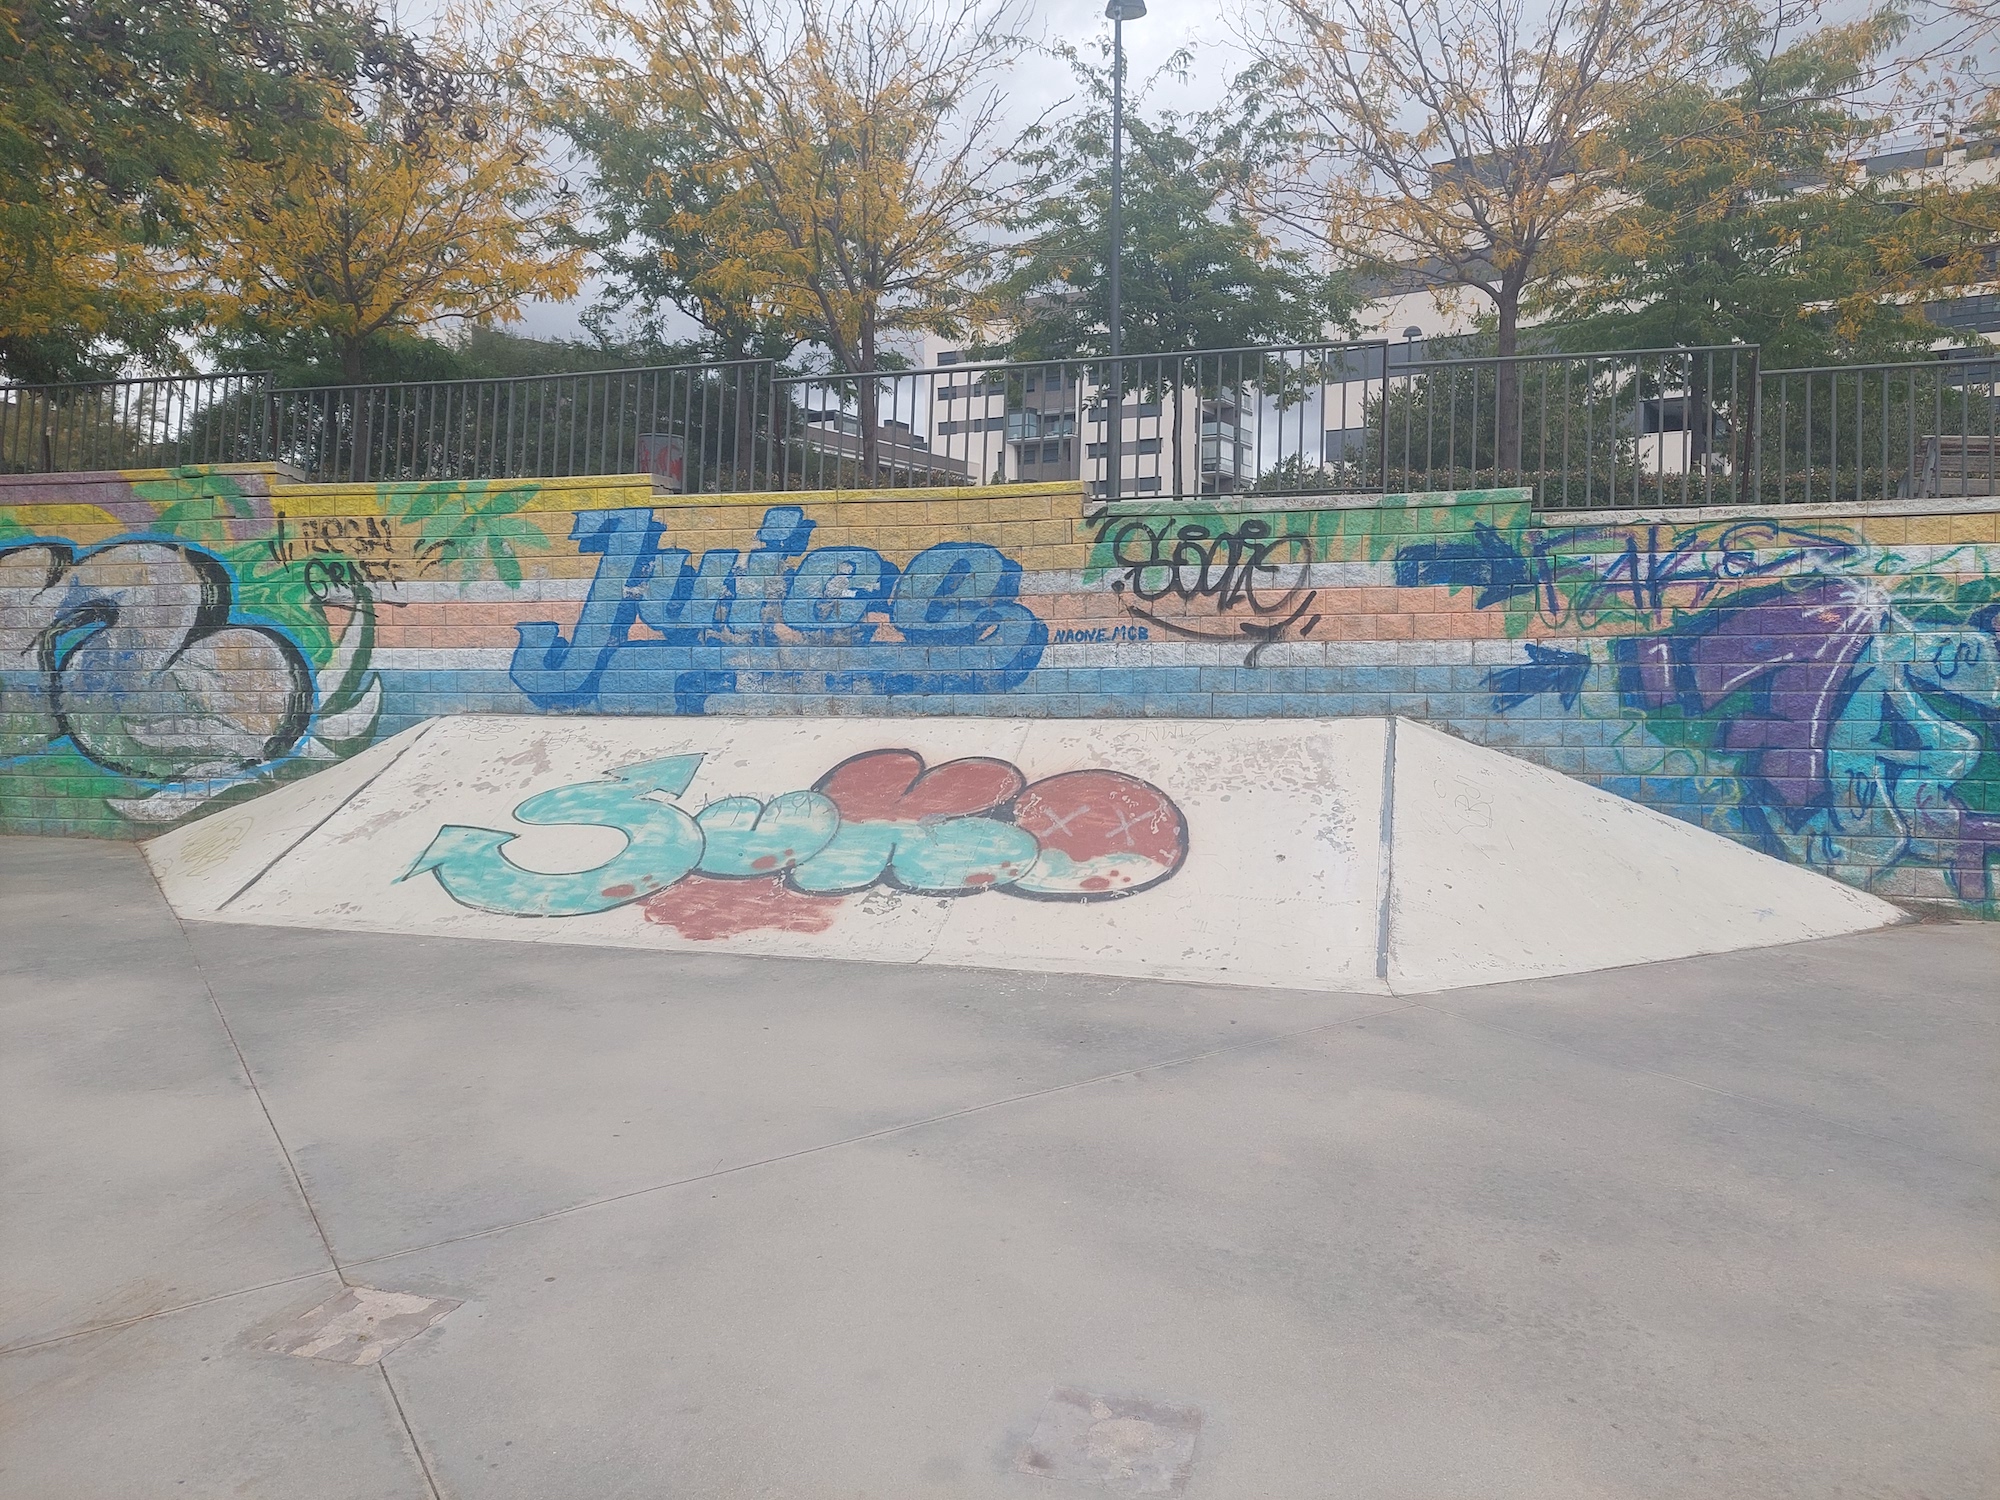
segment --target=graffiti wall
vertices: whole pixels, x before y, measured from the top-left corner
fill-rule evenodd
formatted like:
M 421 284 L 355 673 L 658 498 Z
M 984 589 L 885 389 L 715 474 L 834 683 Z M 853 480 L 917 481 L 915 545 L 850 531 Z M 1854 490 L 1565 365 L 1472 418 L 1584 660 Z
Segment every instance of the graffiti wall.
M 215 471 L 0 479 L 0 828 L 127 837 L 173 824 L 309 771 L 429 715 L 478 712 L 1242 717 L 1404 714 L 1525 756 L 1887 896 L 2000 915 L 2000 501 L 1882 503 L 1776 516 L 1697 510 L 1536 521 L 1520 491 L 1394 497 L 1368 504 L 1132 503 L 1090 516 L 1072 485 L 865 495 L 690 497 L 655 493 L 645 478 L 305 487 L 264 473 Z M 739 810 L 753 844 L 775 815 L 790 840 L 772 901 L 830 900 L 861 840 L 873 859 L 891 819 L 853 814 L 861 778 L 973 797 L 971 771 L 883 762 Z M 962 877 L 985 872 L 1018 896 L 1049 895 L 1006 871 L 1052 867 L 1023 813 L 1042 793 L 1015 786 L 1003 801 L 959 809 Z M 691 867 L 646 897 L 698 911 L 704 871 Z M 469 842 L 416 874 L 450 884 L 480 866 Z M 868 879 L 904 879 L 894 853 Z

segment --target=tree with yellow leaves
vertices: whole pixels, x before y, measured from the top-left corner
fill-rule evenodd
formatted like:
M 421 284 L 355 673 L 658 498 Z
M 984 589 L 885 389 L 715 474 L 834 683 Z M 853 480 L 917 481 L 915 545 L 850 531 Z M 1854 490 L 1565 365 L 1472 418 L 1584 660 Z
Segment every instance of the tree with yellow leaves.
M 502 107 L 461 101 L 419 104 L 386 87 L 367 99 L 351 97 L 315 150 L 275 161 L 239 163 L 199 212 L 205 232 L 187 267 L 217 329 L 266 338 L 310 331 L 332 340 L 348 382 L 363 379 L 363 352 L 371 340 L 452 320 L 479 323 L 514 321 L 525 299 L 573 297 L 582 279 L 583 250 L 562 240 L 567 211 L 529 125 Z
M 1561 237 L 1581 231 L 1602 212 L 1623 168 L 1616 127 L 1638 105 L 1699 72 L 1714 45 L 1719 4 L 1709 0 L 1557 0 L 1548 8 L 1522 0 L 1277 0 L 1262 48 L 1264 66 L 1303 122 L 1306 147 L 1297 176 L 1284 186 L 1301 195 L 1309 218 L 1344 258 L 1360 268 L 1411 273 L 1442 294 L 1467 289 L 1489 300 L 1497 329 L 1500 471 L 1519 468 L 1518 377 L 1514 363 L 1523 298 Z
M 269 161 L 291 154 L 320 129 L 330 89 L 422 72 L 408 44 L 386 31 L 363 0 L 0 0 L 0 375 L 31 382 L 101 378 L 136 356 L 171 365 L 177 352 L 169 337 L 179 320 L 157 255 L 180 248 L 191 227 L 184 208 L 234 161 Z
M 980 290 L 991 264 L 987 233 L 1005 211 L 996 183 L 1008 149 L 998 136 L 1004 72 L 1018 48 L 1005 13 L 971 0 L 859 0 L 591 0 L 592 50 L 543 59 L 543 73 L 566 75 L 565 92 L 584 99 L 598 123 L 597 136 L 666 132 L 687 143 L 679 168 L 698 177 L 700 191 L 684 194 L 660 249 L 697 303 L 742 310 L 746 324 L 787 326 L 802 339 L 823 345 L 842 373 L 873 371 L 895 335 L 927 331 L 953 337 L 988 310 Z M 878 435 L 876 383 L 855 381 L 864 472 L 875 469 Z

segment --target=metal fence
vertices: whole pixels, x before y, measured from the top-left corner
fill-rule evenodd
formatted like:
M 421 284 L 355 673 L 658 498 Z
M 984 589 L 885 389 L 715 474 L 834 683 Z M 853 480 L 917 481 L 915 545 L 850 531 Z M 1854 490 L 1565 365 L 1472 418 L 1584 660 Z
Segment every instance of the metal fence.
M 1903 498 L 1947 498 L 2000 495 L 2000 401 L 1995 401 L 2000 362 L 1990 358 L 1959 358 L 1929 362 L 1771 371 L 1759 388 L 1759 440 L 1745 496 L 1766 503 L 1826 503 Z
M 1353 452 L 1327 462 L 1327 430 L 1349 431 L 1385 411 L 1386 346 L 1378 342 L 1215 351 L 1099 362 L 981 360 L 864 375 L 795 373 L 758 361 L 498 379 L 281 389 L 266 376 L 203 376 L 116 383 L 144 390 L 141 397 L 108 387 L 0 387 L 0 430 L 16 434 L 3 450 L 6 467 L 17 472 L 245 461 L 283 461 L 316 480 L 335 482 L 536 477 L 646 472 L 667 488 L 697 492 L 962 485 L 1074 479 L 1095 495 L 1221 494 L 1243 490 L 1380 490 Z
M 494 379 L 285 390 L 263 375 L 216 375 L 0 389 L 0 463 L 15 473 L 283 461 L 315 480 L 363 482 L 650 473 L 661 488 L 698 493 L 1075 482 L 1094 500 L 1234 494 L 1341 495 L 1532 485 L 1541 508 L 1796 503 L 1995 494 L 2000 488 L 2000 359 L 1982 357 L 1804 370 L 1763 370 L 1754 346 L 1418 359 L 1410 348 L 1374 341 L 1136 356 L 1116 362 L 979 360 L 859 375 L 795 373 L 757 361 Z
M 1409 491 L 1532 485 L 1542 508 L 1712 504 L 1736 498 L 1734 477 L 1750 447 L 1746 411 L 1758 378 L 1757 351 L 1746 346 L 1402 361 L 1392 367 L 1388 395 L 1386 488 Z
M 756 436 L 771 402 L 774 368 L 766 361 L 741 362 L 545 376 L 286 389 L 269 393 L 268 456 L 325 482 L 551 477 L 652 471 L 675 487 L 730 490 L 765 487 Z
M 265 404 L 273 383 L 267 373 L 227 373 L 209 375 L 135 378 L 102 382 L 0 387 L 0 472 L 25 473 L 166 467 L 269 459 Z
M 980 361 L 862 375 L 788 373 L 766 362 L 272 393 L 271 454 L 316 477 L 362 481 L 650 472 L 670 488 L 701 492 L 995 484 L 1039 480 L 1079 480 L 1094 494 L 1215 494 L 1294 481 L 1365 490 L 1372 481 L 1351 465 L 1331 474 L 1320 465 L 1324 421 L 1360 421 L 1372 398 L 1378 408 L 1386 346 L 1341 344 L 1128 358 L 1114 368 L 1088 361 Z

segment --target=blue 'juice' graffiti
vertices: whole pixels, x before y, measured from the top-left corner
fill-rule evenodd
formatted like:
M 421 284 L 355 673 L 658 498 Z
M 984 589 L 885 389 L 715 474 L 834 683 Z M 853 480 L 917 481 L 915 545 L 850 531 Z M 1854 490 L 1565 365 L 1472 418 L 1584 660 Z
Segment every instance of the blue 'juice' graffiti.
M 580 550 L 601 558 L 578 622 L 567 640 L 553 621 L 522 624 L 509 675 L 540 709 L 703 713 L 711 696 L 735 694 L 995 694 L 1017 687 L 1039 662 L 1048 639 L 1047 627 L 1018 599 L 1021 568 L 991 545 L 947 542 L 920 551 L 901 569 L 870 548 L 809 548 L 814 525 L 796 505 L 768 508 L 750 553 L 715 548 L 699 556 L 664 546 L 665 528 L 648 508 L 580 512 L 571 533 Z M 895 638 L 877 639 L 886 623 Z

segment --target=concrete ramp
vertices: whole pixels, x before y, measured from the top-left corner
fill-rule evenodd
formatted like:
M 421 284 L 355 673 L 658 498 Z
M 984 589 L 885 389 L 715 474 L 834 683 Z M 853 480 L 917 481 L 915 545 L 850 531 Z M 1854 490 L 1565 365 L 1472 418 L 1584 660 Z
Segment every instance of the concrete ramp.
M 1107 974 L 1338 991 L 1413 993 L 1829 936 L 1900 920 L 1887 903 L 1559 775 L 1402 720 L 1162 721 L 463 717 L 429 721 L 316 776 L 152 841 L 145 850 L 170 901 L 185 918 L 472 937 Z

